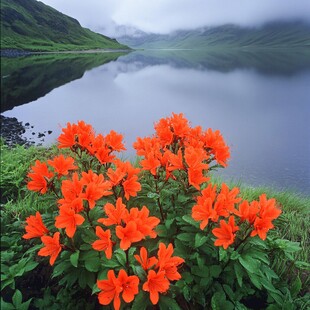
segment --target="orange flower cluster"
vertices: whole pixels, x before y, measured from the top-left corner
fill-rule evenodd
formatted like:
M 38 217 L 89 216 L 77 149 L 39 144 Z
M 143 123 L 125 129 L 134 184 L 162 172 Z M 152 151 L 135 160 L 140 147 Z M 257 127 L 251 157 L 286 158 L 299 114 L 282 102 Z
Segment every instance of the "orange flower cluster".
M 164 293 L 168 291 L 170 285 L 170 281 L 179 280 L 181 277 L 177 269 L 185 261 L 181 258 L 176 256 L 172 256 L 173 252 L 173 247 L 170 243 L 167 248 L 164 243 L 160 243 L 157 258 L 153 257 L 148 258 L 148 254 L 145 247 L 141 247 L 140 251 L 140 255 L 133 255 L 147 273 L 147 281 L 143 284 L 142 289 L 150 293 L 150 299 L 153 305 L 157 304 L 159 300 L 159 293 Z M 127 303 L 133 301 L 134 297 L 139 291 L 139 285 L 140 279 L 136 276 L 128 276 L 125 270 L 119 270 L 118 278 L 117 279 L 113 270 L 109 270 L 107 276 L 108 280 L 97 280 L 97 286 L 101 291 L 98 296 L 100 304 L 107 305 L 113 301 L 113 305 L 116 310 L 120 309 L 121 300 L 120 299 L 121 292 L 123 300 Z
M 113 305 L 115 310 L 121 309 L 120 308 L 121 301 L 120 296 L 122 292 L 122 297 L 125 302 L 129 303 L 133 301 L 134 297 L 138 292 L 139 278 L 136 276 L 128 276 L 125 270 L 119 270 L 118 279 L 115 275 L 114 270 L 109 270 L 107 275 L 109 279 L 105 280 L 97 280 L 97 286 L 101 291 L 98 296 L 99 301 L 101 305 L 106 305 L 110 304 L 113 299 Z
M 237 197 L 239 193 L 239 189 L 235 187 L 231 191 L 225 183 L 223 183 L 220 191 L 218 193 L 216 185 L 209 184 L 206 188 L 201 191 L 201 195 L 197 197 L 197 202 L 192 209 L 192 218 L 195 220 L 200 222 L 200 229 L 204 229 L 208 225 L 210 221 L 217 223 L 221 217 L 219 228 L 215 228 L 211 231 L 217 238 L 214 244 L 217 246 L 223 246 L 224 249 L 227 249 L 229 245 L 233 244 L 236 236 L 236 232 L 239 230 L 239 226 L 236 226 L 235 221 L 236 219 L 239 223 L 248 222 L 252 230 L 250 235 L 253 236 L 257 235 L 265 241 L 267 232 L 274 227 L 272 221 L 278 217 L 281 213 L 281 210 L 277 208 L 275 199 L 267 199 L 265 194 L 263 194 L 259 197 L 259 201 L 253 201 L 250 203 L 246 200 L 241 202 L 241 198 Z M 222 218 L 228 218 L 228 222 L 227 222 Z
M 101 135 L 102 134 L 95 135 L 95 131 L 91 125 L 87 124 L 83 121 L 80 121 L 76 124 L 72 124 L 68 122 L 66 127 L 62 129 L 62 134 L 58 138 L 59 148 L 69 148 L 72 150 L 79 148 L 83 150 L 87 150 L 90 154 L 96 157 L 101 164 L 111 163 L 116 156 L 111 153 L 114 151 L 121 152 L 119 151 L 126 150 L 122 141 L 124 137 L 112 130 L 110 133 L 105 136 Z
M 98 221 L 106 226 L 110 226 L 114 225 L 116 226 L 115 230 L 116 234 L 120 241 L 120 248 L 127 251 L 132 243 L 138 242 L 147 237 L 155 238 L 158 234 L 153 229 L 159 224 L 160 220 L 155 217 L 149 217 L 149 209 L 144 205 L 140 211 L 138 208 L 132 208 L 128 211 L 125 204 L 122 203 L 122 199 L 118 198 L 115 206 L 109 202 L 104 206 L 104 210 L 108 218 L 99 218 Z M 104 251 L 109 260 L 112 256 L 112 248 L 115 243 L 111 239 L 111 232 L 108 228 L 105 232 L 101 227 L 97 226 L 96 229 L 96 235 L 100 238 L 92 244 L 93 248 L 98 251 Z
M 227 161 L 230 155 L 228 147 L 219 131 L 214 132 L 210 129 L 203 131 L 200 126 L 191 128 L 188 121 L 182 114 L 174 114 L 170 117 L 164 118 L 154 125 L 156 133 L 153 137 L 138 138 L 134 145 L 138 155 L 145 158 L 141 161 L 142 169 L 150 171 L 153 176 L 158 175 L 161 168 L 166 172 L 166 176 L 174 178 L 173 171 L 177 170 L 186 171 L 188 175 L 189 184 L 199 190 L 202 183 L 210 180 L 205 175 L 210 167 L 210 163 L 214 160 L 220 165 L 224 167 L 227 165 Z
M 159 245 L 159 249 L 157 254 L 157 258 L 153 257 L 149 258 L 147 256 L 147 252 L 145 248 L 141 248 L 140 252 L 140 256 L 136 255 L 134 256 L 141 265 L 144 270 L 148 270 L 147 281 L 143 285 L 143 290 L 150 292 L 150 299 L 153 305 L 157 304 L 159 300 L 159 293 L 164 293 L 168 291 L 170 285 L 169 281 L 173 281 L 181 279 L 181 275 L 178 271 L 178 267 L 185 261 L 180 257 L 176 256 L 172 256 L 174 250 L 172 244 L 170 244 L 166 247 L 164 243 L 160 242 Z M 155 270 L 151 269 L 154 265 Z

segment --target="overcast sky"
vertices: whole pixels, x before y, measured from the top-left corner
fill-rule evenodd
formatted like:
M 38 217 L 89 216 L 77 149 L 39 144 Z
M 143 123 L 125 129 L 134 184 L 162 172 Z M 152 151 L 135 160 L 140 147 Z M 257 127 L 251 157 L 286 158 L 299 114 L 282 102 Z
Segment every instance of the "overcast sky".
M 310 21 L 310 0 L 158 0 L 154 1 L 148 0 L 40 0 L 43 2 L 66 14 L 75 18 L 80 22 L 83 27 L 89 28 L 95 31 L 99 30 L 108 35 L 114 35 L 116 25 L 123 25 L 137 28 L 147 32 L 166 33 L 180 29 L 190 29 L 207 26 L 219 25 L 229 23 L 233 23 L 241 25 L 258 25 L 269 21 L 283 19 L 295 19 L 300 18 Z

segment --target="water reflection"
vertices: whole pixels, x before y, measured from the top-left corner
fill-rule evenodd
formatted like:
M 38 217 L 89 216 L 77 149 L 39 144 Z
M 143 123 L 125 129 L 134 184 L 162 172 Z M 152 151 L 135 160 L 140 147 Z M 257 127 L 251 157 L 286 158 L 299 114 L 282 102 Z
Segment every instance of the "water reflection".
M 53 130 L 46 143 L 53 143 L 67 121 L 73 122 L 82 119 L 93 125 L 96 131 L 105 134 L 112 129 L 124 134 L 128 150 L 125 156 L 135 156 L 131 146 L 137 136 L 145 136 L 153 133 L 153 123 L 161 118 L 169 115 L 173 112 L 178 113 L 183 112 L 193 125 L 200 125 L 206 128 L 220 129 L 231 148 L 232 155 L 229 167 L 221 171 L 220 175 L 242 181 L 254 185 L 265 185 L 280 188 L 292 188 L 309 195 L 310 191 L 310 107 L 309 103 L 310 93 L 310 70 L 290 71 L 290 75 L 282 74 L 257 74 L 254 66 L 231 69 L 227 71 L 177 65 L 172 64 L 170 60 L 157 54 L 157 56 L 138 53 L 132 53 L 89 71 L 80 79 L 53 90 L 47 95 L 29 104 L 17 107 L 4 113 L 5 116 L 16 116 L 19 120 L 33 124 L 36 131 Z M 165 58 L 160 62 L 154 62 L 160 57 Z M 147 62 L 148 58 L 154 61 Z
M 310 49 L 301 49 L 297 48 L 289 49 L 268 49 L 264 48 L 248 49 L 233 48 L 215 48 L 207 50 L 155 50 L 139 51 L 128 55 L 123 61 L 129 63 L 137 62 L 140 66 L 153 65 L 151 66 L 166 64 L 178 68 L 185 68 L 201 70 L 212 70 L 222 72 L 229 72 L 238 69 L 251 69 L 265 75 L 291 76 L 310 69 Z
M 79 54 L 45 55 L 41 55 L 11 58 L 1 58 L 1 112 L 12 109 L 13 107 L 34 101 L 44 96 L 52 90 L 69 82 L 83 77 L 84 72 L 98 66 L 117 59 L 121 55 L 125 53 L 99 53 L 97 54 Z

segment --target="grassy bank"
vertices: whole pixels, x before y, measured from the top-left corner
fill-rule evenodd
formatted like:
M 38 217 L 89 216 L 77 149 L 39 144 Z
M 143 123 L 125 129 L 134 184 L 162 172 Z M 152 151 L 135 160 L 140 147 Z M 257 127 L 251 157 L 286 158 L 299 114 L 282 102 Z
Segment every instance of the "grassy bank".
M 56 155 L 58 151 L 55 146 L 50 148 L 32 147 L 27 149 L 20 147 L 10 149 L 1 143 L 1 171 L 0 188 L 2 193 L 1 206 L 1 232 L 5 250 L 4 263 L 8 268 L 7 272 L 2 270 L 5 279 L 2 286 L 4 296 L 8 295 L 10 286 L 14 282 L 15 287 L 21 289 L 27 287 L 27 291 L 22 291 L 23 301 L 35 298 L 34 304 L 40 309 L 53 309 L 52 294 L 48 290 L 60 289 L 58 283 L 50 277 L 50 269 L 48 265 L 42 267 L 31 259 L 37 260 L 36 252 L 38 248 L 33 249 L 29 243 L 25 242 L 21 237 L 24 232 L 24 219 L 37 211 L 43 212 L 55 205 L 55 198 L 50 195 L 38 195 L 26 189 L 26 176 L 30 166 L 34 163 L 35 159 L 39 159 L 43 161 Z M 276 228 L 271 232 L 267 242 L 272 243 L 272 255 L 273 268 L 286 284 L 290 289 L 293 299 L 287 301 L 293 303 L 301 309 L 307 309 L 307 297 L 306 293 L 309 286 L 309 251 L 308 247 L 309 241 L 307 233 L 309 229 L 309 215 L 310 197 L 301 196 L 295 193 L 285 192 L 279 192 L 266 188 L 253 188 L 238 184 L 241 190 L 241 197 L 250 200 L 257 199 L 262 193 L 266 193 L 268 198 L 274 197 L 282 210 L 282 214 L 274 223 Z M 40 272 L 42 283 L 28 273 L 35 268 L 33 274 Z M 68 296 L 62 301 L 67 303 L 61 306 L 68 309 Z M 46 287 L 43 299 L 40 294 L 42 287 Z M 222 181 L 217 178 L 212 181 L 220 185 Z M 51 302 L 50 307 L 42 303 L 47 302 L 49 297 Z M 24 266 L 20 267 L 20 261 L 26 262 Z M 8 273 L 14 274 L 10 277 L 6 277 Z M 228 183 L 229 187 L 235 186 Z M 71 294 L 67 290 L 66 295 Z M 48 283 L 44 282 L 48 278 Z

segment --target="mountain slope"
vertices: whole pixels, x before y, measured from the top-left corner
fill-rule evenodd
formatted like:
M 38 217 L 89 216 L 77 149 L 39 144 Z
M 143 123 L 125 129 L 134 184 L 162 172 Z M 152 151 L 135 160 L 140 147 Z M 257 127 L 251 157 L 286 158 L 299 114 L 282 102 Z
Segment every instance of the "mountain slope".
M 241 47 L 246 48 L 257 47 L 280 48 L 305 47 L 310 48 L 310 25 L 300 22 L 278 22 L 264 25 L 263 27 L 257 28 L 244 28 L 234 25 L 225 25 L 217 27 L 196 29 L 197 30 L 179 31 L 167 35 L 155 34 L 150 34 L 138 32 L 137 36 L 125 36 L 117 38 L 119 41 L 133 48 L 148 48 L 191 49 L 206 49 L 212 47 L 224 46 L 231 47 Z
M 41 2 L 34 0 L 1 0 L 1 49 L 16 49 L 36 51 L 51 51 L 97 49 L 128 49 L 128 47 L 120 44 L 115 40 L 94 32 L 82 27 L 77 20 L 61 13 L 51 7 L 46 5 Z

